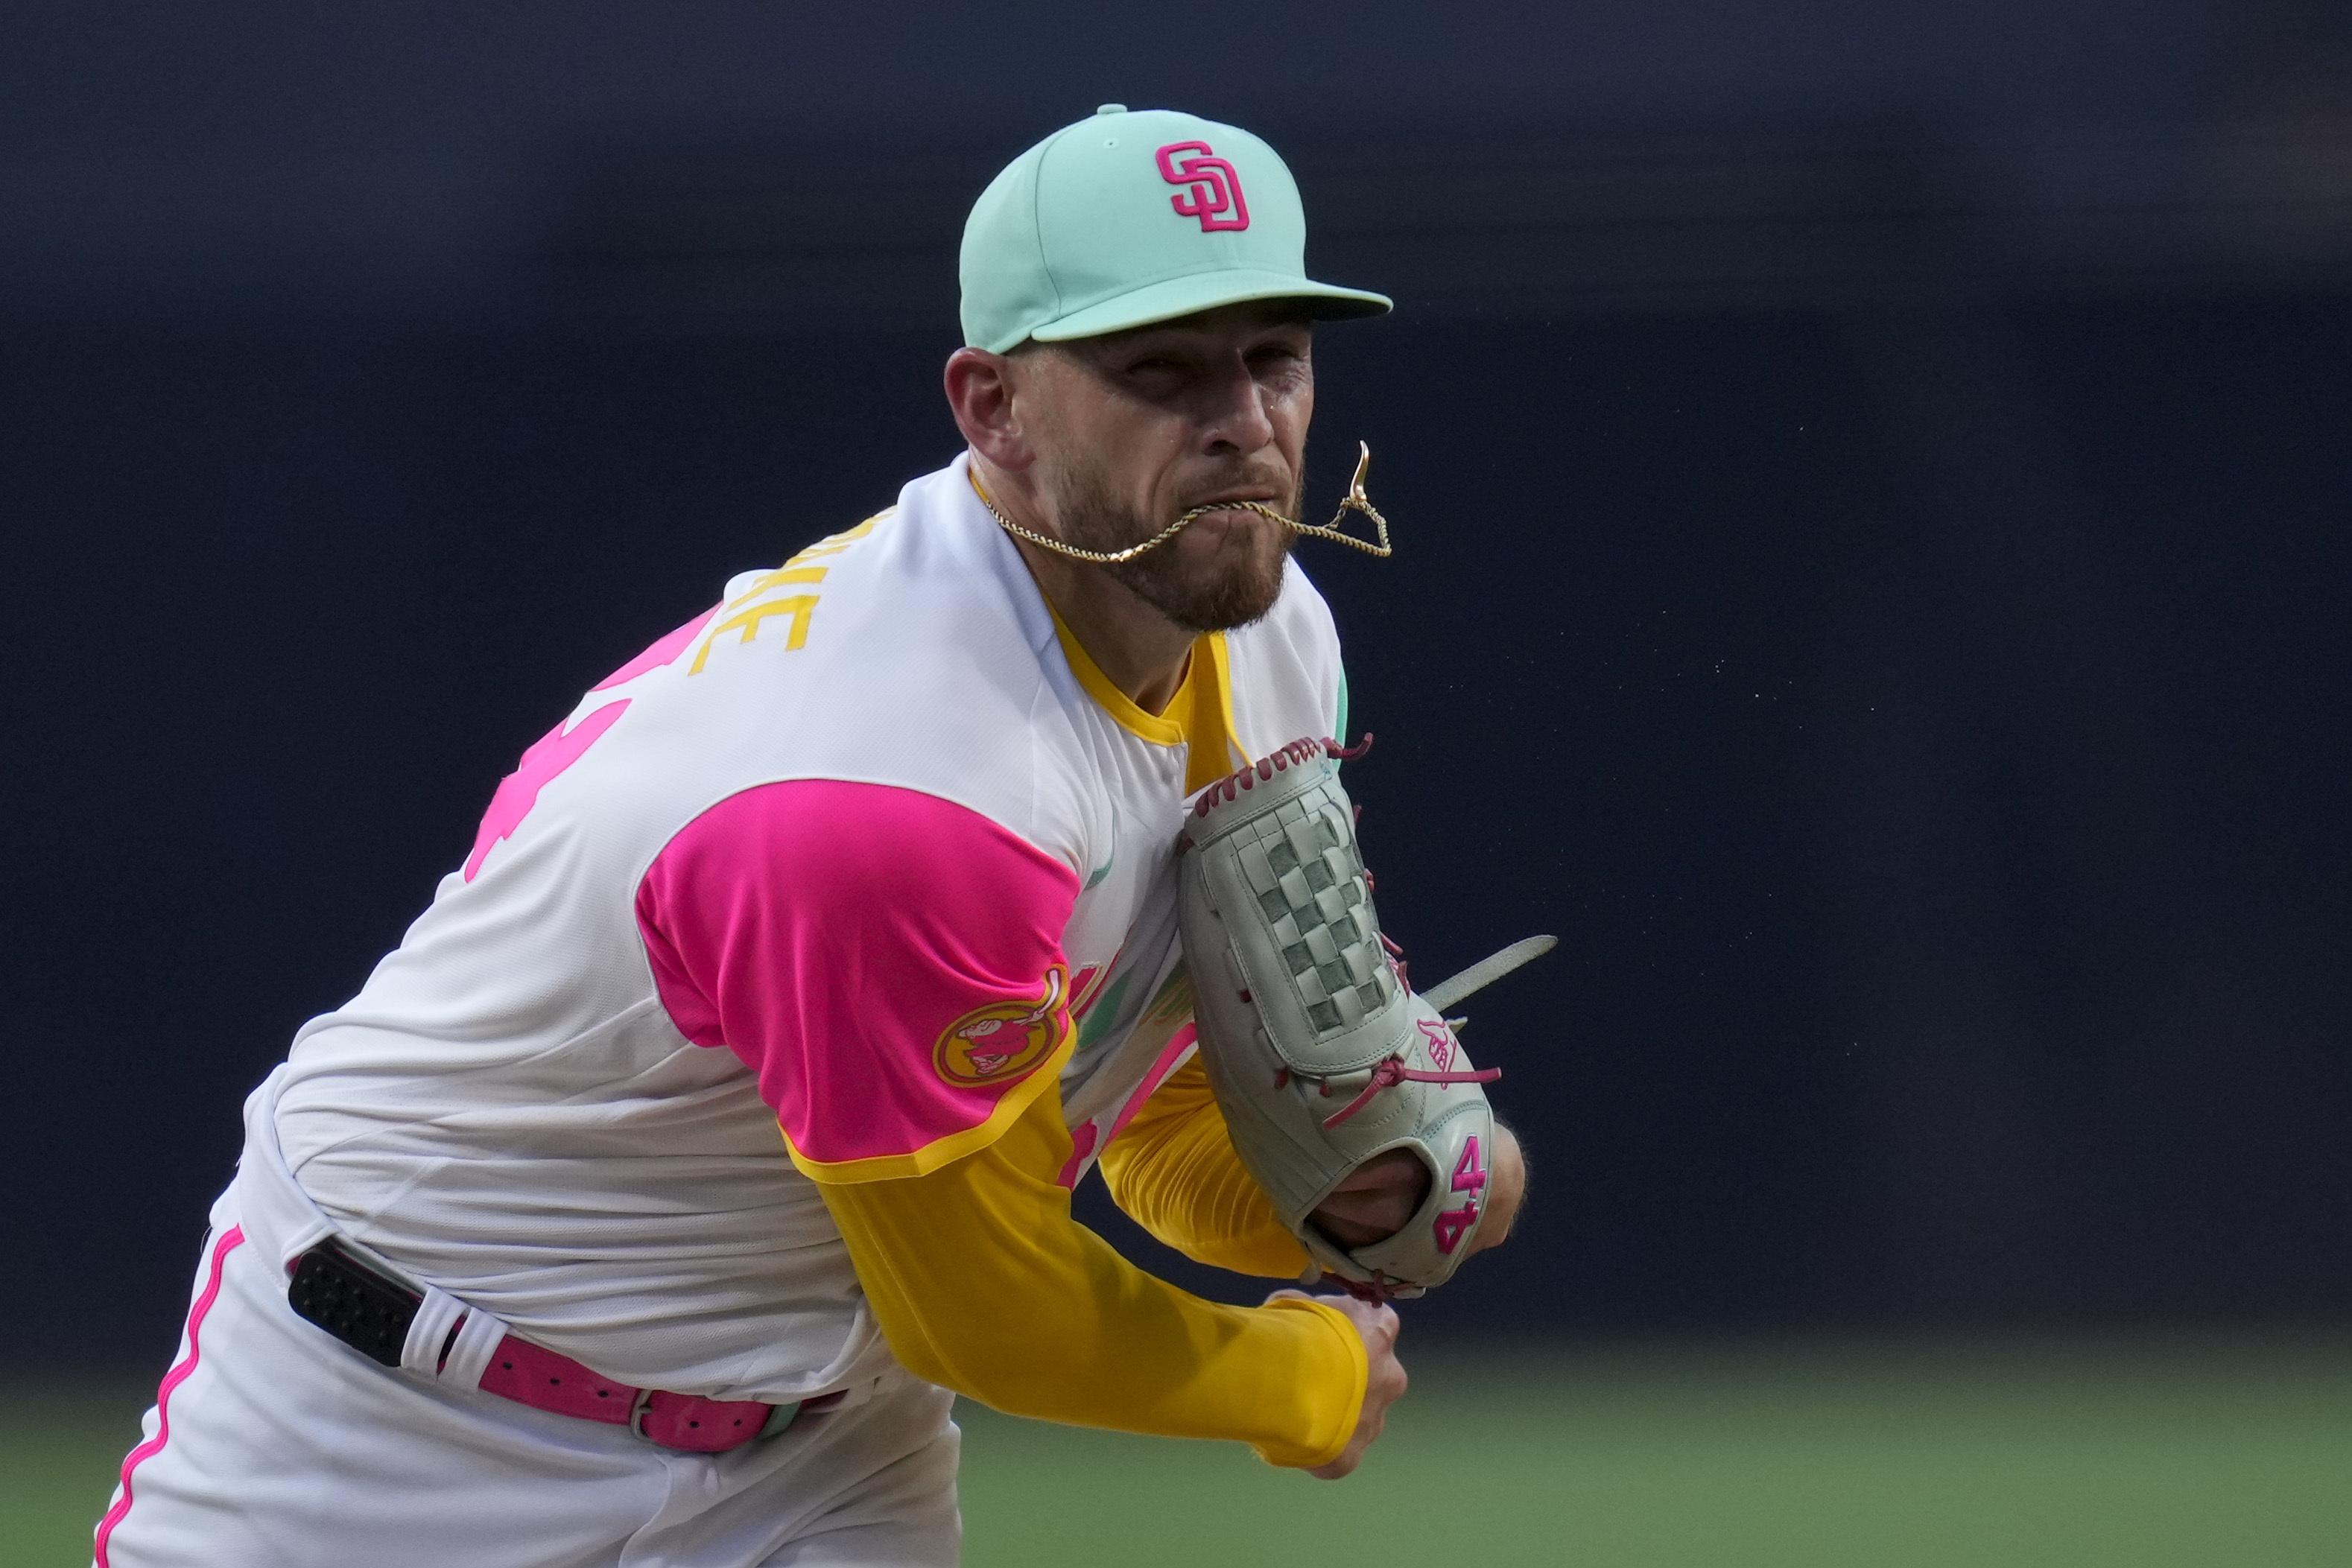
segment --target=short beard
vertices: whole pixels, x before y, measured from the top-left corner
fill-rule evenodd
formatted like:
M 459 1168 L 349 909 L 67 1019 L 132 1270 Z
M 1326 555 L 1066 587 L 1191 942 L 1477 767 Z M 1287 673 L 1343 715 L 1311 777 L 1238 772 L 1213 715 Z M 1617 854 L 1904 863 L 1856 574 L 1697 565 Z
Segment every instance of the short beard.
M 1130 560 L 1102 564 L 1099 568 L 1175 625 L 1195 632 L 1227 631 L 1253 623 L 1268 614 L 1281 593 L 1287 559 L 1297 536 L 1261 517 L 1256 528 L 1230 538 L 1202 581 L 1179 574 L 1175 552 L 1181 535 Z M 1126 549 L 1152 538 L 1175 518 L 1145 518 L 1117 501 L 1103 474 L 1091 470 L 1063 472 L 1051 486 L 1057 526 L 1063 541 L 1080 549 L 1107 552 Z M 1295 491 L 1268 504 L 1293 518 L 1299 515 L 1300 495 Z M 1278 548 L 1268 553 L 1259 543 L 1267 529 L 1278 534 Z

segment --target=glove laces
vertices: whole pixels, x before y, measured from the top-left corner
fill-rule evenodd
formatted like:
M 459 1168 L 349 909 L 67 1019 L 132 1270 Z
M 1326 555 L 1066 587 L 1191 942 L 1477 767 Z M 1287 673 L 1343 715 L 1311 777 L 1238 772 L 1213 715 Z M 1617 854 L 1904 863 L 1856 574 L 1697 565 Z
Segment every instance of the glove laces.
M 1367 1084 L 1345 1107 L 1322 1121 L 1324 1130 L 1333 1129 L 1362 1110 L 1380 1092 L 1409 1082 L 1444 1085 L 1490 1082 L 1501 1077 L 1501 1068 L 1492 1068 L 1467 1072 L 1426 1071 L 1408 1067 L 1401 1055 L 1393 1055 L 1377 1063 Z M 1327 1083 L 1322 1092 L 1328 1095 L 1331 1091 Z
M 1242 792 L 1253 789 L 1256 782 L 1270 781 L 1291 767 L 1313 761 L 1326 756 L 1343 761 L 1355 759 L 1369 752 L 1375 737 L 1369 731 L 1355 747 L 1347 747 L 1335 737 L 1305 737 L 1290 743 L 1204 789 L 1192 810 L 1195 816 L 1205 818 L 1217 803 L 1234 801 Z

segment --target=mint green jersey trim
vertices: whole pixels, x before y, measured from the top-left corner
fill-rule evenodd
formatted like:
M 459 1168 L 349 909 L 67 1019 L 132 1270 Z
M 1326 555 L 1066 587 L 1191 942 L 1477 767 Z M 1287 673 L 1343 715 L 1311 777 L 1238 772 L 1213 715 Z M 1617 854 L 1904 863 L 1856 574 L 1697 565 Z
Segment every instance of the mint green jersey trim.
M 1119 819 L 1117 803 L 1112 801 L 1111 852 L 1101 865 L 1091 872 L 1085 883 L 1085 890 L 1090 890 L 1105 880 L 1113 868 L 1116 859 Z
M 1349 688 L 1343 662 L 1339 668 L 1338 692 L 1333 736 L 1344 745 L 1349 743 L 1348 725 L 1349 707 Z
M 1118 978 L 1088 1009 L 1079 1027 L 1078 1050 L 1081 1053 L 1089 1050 L 1106 1035 L 1116 1021 L 1130 983 L 1134 977 L 1131 972 Z

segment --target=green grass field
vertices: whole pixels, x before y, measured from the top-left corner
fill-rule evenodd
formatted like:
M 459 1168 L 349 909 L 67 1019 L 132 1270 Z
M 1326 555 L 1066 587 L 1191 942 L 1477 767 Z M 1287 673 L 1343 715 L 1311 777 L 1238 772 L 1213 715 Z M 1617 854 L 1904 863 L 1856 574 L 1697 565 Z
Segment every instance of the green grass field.
M 2283 1568 L 2352 1564 L 2352 1346 L 1633 1351 L 1529 1347 L 1506 1358 L 1420 1362 L 1414 1389 L 1359 1476 L 1336 1486 L 1264 1468 L 1241 1450 L 1042 1427 L 966 1407 L 964 1502 L 971 1568 L 1070 1564 L 1213 1568 L 1349 1560 L 1438 1564 L 1591 1564 L 1614 1568 L 1944 1568 L 1948 1565 Z M 0 1406 L 0 1564 L 86 1564 L 89 1535 L 146 1395 L 116 1388 L 16 1390 Z

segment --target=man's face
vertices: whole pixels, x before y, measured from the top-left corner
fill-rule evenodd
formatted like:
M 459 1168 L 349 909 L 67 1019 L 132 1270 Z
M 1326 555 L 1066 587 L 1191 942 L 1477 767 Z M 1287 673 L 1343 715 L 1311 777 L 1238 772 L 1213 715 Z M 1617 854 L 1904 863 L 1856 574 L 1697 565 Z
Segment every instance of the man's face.
M 1115 550 L 1149 539 L 1195 506 L 1250 499 L 1298 517 L 1304 452 L 1314 397 L 1310 327 L 1282 302 L 1237 305 L 1115 335 L 1024 350 L 1020 358 L 1040 481 L 1065 541 L 1090 550 Z M 1238 507 L 1208 512 L 1168 542 L 1132 560 L 1102 568 L 1176 624 L 1196 631 L 1221 630 L 1253 622 L 1273 607 L 1294 537 L 1287 528 Z

